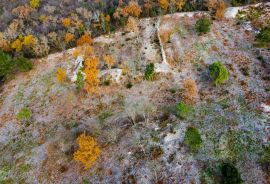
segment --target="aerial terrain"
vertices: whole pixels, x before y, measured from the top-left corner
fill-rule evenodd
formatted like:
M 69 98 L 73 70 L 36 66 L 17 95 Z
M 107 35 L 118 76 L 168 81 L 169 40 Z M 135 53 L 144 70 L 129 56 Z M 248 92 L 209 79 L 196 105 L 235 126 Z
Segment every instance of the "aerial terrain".
M 188 1 L 182 0 L 132 1 L 32 0 L 1 0 L 0 5 L 0 184 L 40 184 L 78 184 L 199 184 L 270 184 L 270 2 L 240 0 L 226 1 L 211 0 L 203 1 L 198 0 Z

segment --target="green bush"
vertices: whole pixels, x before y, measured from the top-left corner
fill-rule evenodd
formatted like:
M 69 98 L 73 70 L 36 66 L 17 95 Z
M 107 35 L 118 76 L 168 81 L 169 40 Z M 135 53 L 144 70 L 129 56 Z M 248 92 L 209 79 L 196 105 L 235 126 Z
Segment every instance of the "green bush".
M 223 64 L 222 66 L 222 63 L 218 61 L 219 62 L 216 62 L 212 63 L 209 67 L 210 75 L 214 80 L 215 85 L 219 85 L 225 83 L 229 77 L 229 73 L 227 69 Z
M 154 69 L 154 65 L 155 64 L 151 63 L 150 64 L 146 66 L 145 74 L 144 78 L 149 81 L 155 80 L 154 79 L 155 73 Z
M 75 84 L 76 82 L 76 88 L 79 92 L 80 91 L 84 88 L 84 78 L 83 74 L 81 70 L 79 70 L 79 72 L 77 74 L 77 78 Z
M 256 36 L 256 45 L 260 47 L 264 47 L 270 44 L 270 24 L 269 26 L 262 28 L 258 34 Z
M 15 64 L 10 56 L 2 51 L 0 51 L 0 75 L 1 79 L 3 77 L 5 77 L 11 73 L 12 73 L 13 69 L 14 71 L 14 66 Z
M 197 129 L 193 127 L 189 127 L 185 133 L 184 141 L 186 145 L 187 144 L 192 152 L 194 152 L 198 151 L 198 149 L 202 146 L 203 142 L 200 134 L 198 129 Z
M 239 184 L 243 183 L 243 179 L 242 181 L 241 176 L 236 167 L 228 163 L 223 163 L 221 166 L 222 181 L 220 182 L 223 184 Z
M 212 24 L 210 20 L 206 18 L 202 18 L 200 19 L 196 22 L 195 27 L 196 31 L 200 34 L 209 32 L 211 28 L 211 24 Z
M 232 0 L 231 3 L 232 6 L 236 6 L 241 5 L 245 3 L 245 0 Z
M 32 118 L 32 114 L 31 110 L 25 107 L 26 108 L 22 108 L 21 110 L 17 115 L 17 119 L 23 121 L 21 120 L 27 121 L 31 119 Z
M 16 58 L 14 62 L 15 62 L 17 67 L 18 67 L 19 71 L 23 72 L 30 71 L 33 67 L 33 66 L 32 62 L 28 59 L 23 57 L 18 57 L 20 58 Z
M 189 117 L 192 112 L 192 107 L 188 105 L 183 102 L 179 102 L 181 103 L 177 104 L 176 109 L 177 112 L 176 113 L 178 117 L 185 119 Z
M 23 57 L 19 57 L 15 59 L 12 59 L 12 57 L 6 53 L 5 53 L 2 51 L 0 51 L 0 78 L 5 78 L 10 75 L 15 73 L 17 71 L 25 72 L 31 70 L 33 66 L 31 61 Z
M 269 163 L 270 165 L 270 145 L 265 147 L 264 147 L 261 160 L 262 163 Z

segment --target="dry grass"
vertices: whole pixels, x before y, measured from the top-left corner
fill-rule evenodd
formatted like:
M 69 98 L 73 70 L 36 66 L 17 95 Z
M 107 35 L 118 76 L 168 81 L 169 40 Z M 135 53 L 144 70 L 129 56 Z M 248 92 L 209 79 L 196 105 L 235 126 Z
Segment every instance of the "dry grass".
M 185 79 L 183 83 L 183 87 L 184 87 L 182 96 L 185 103 L 190 104 L 194 104 L 197 100 L 199 96 L 198 93 L 198 88 L 196 83 L 193 79 L 189 78 Z

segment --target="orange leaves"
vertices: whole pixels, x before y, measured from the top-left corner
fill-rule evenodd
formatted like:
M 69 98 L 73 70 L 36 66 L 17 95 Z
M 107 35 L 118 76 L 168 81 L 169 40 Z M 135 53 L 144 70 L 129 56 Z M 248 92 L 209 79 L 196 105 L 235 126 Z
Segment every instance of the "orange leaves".
M 70 27 L 71 23 L 71 19 L 70 18 L 66 18 L 62 20 L 63 25 L 67 28 L 68 27 Z
M 218 3 L 216 14 L 216 18 L 219 20 L 223 19 L 224 17 L 225 12 L 226 8 L 226 5 L 224 1 L 222 1 Z
M 97 142 L 93 137 L 85 135 L 86 134 L 82 134 L 78 137 L 77 141 L 79 144 L 79 149 L 73 154 L 74 160 L 78 161 L 84 164 L 86 170 L 90 168 L 95 164 L 101 153 L 101 152 L 100 148 Z
M 128 6 L 126 6 L 122 8 L 123 7 L 118 7 L 115 12 L 114 15 L 114 17 L 119 19 L 120 17 L 121 16 L 126 17 L 131 16 L 135 17 L 139 17 L 142 12 L 140 5 L 135 1 L 133 0 L 129 2 Z
M 85 88 L 88 93 L 91 93 L 96 91 L 96 88 L 99 84 L 98 74 L 99 74 L 98 66 L 99 60 L 97 57 L 92 57 L 90 58 L 86 58 L 84 63 L 85 67 L 84 70 L 86 83 Z
M 65 70 L 61 68 L 57 68 L 56 77 L 57 77 L 57 81 L 61 84 L 63 84 L 65 82 L 66 78 L 66 71 Z
M 65 43 L 69 43 L 74 40 L 74 34 L 68 33 L 66 33 L 65 38 Z
M 168 9 L 169 5 L 169 1 L 167 0 L 159 0 L 159 4 L 162 9 L 166 12 Z
M 125 9 L 126 13 L 127 13 L 132 16 L 137 17 L 139 17 L 142 11 L 141 8 L 136 1 L 130 1 L 128 5 Z
M 92 45 L 93 43 L 93 41 L 91 37 L 88 33 L 85 33 L 84 35 L 80 37 L 77 41 L 77 46 L 88 45 Z

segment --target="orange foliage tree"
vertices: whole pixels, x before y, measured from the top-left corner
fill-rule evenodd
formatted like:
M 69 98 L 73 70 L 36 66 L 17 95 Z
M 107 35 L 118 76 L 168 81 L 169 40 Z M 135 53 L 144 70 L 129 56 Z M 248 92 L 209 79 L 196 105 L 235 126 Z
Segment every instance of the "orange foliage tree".
M 166 12 L 168 9 L 169 5 L 169 1 L 167 0 L 159 0 L 159 4 L 162 9 Z
M 91 93 L 96 91 L 96 88 L 99 84 L 98 74 L 99 74 L 98 66 L 99 60 L 97 57 L 89 57 L 91 58 L 86 58 L 84 64 L 85 68 L 84 69 L 86 83 L 85 88 L 88 93 Z
M 118 7 L 115 12 L 113 17 L 118 19 L 122 16 L 123 17 L 133 16 L 134 17 L 139 17 L 142 11 L 140 5 L 136 2 L 138 1 L 131 0 L 133 1 L 130 1 L 128 5 L 124 7 Z
M 93 43 L 93 41 L 91 37 L 88 33 L 85 33 L 84 35 L 80 37 L 77 41 L 77 46 L 88 45 L 92 45 Z
M 82 134 L 78 137 L 77 141 L 79 144 L 79 149 L 75 152 L 73 156 L 74 160 L 78 161 L 84 164 L 86 170 L 90 168 L 95 164 L 101 153 L 101 150 L 97 142 L 93 137 L 85 135 L 85 134 L 86 133 Z
M 218 4 L 216 14 L 216 19 L 220 20 L 224 18 L 225 11 L 226 9 L 226 5 L 224 1 L 220 1 Z

